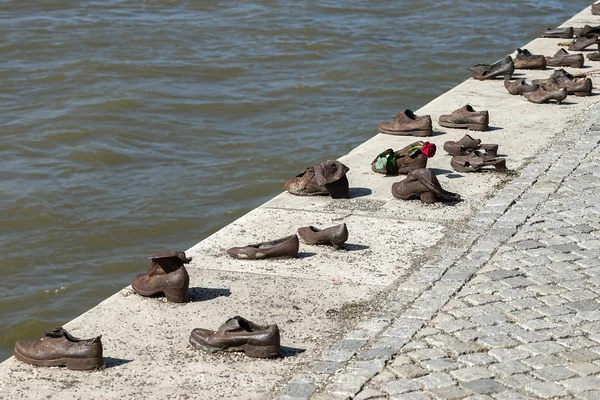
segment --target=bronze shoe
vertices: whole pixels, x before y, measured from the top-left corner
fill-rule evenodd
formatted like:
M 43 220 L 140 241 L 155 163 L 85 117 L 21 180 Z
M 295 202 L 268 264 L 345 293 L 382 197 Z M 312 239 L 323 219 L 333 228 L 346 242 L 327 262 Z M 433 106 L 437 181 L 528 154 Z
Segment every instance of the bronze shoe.
M 392 149 L 388 149 L 377 156 L 371 164 L 371 168 L 375 172 L 391 175 L 402 174 L 406 174 L 412 170 L 420 168 L 425 168 L 427 163 L 427 159 L 433 157 L 436 151 L 436 147 L 433 143 L 417 141 L 407 146 L 396 152 Z
M 451 160 L 451 165 L 454 170 L 458 172 L 476 172 L 480 171 L 485 167 L 492 167 L 499 172 L 505 172 L 507 171 L 505 158 L 487 158 L 475 150 L 465 155 L 453 156 Z
M 588 54 L 587 57 L 589 60 L 594 61 L 600 61 L 600 52 L 593 52 L 595 53 Z
M 565 49 L 560 49 L 555 53 L 554 57 L 546 57 L 547 65 L 555 67 L 562 66 L 578 68 L 582 68 L 584 63 L 584 59 L 582 54 L 569 54 Z
M 458 201 L 461 199 L 460 195 L 444 190 L 440 184 L 432 170 L 427 168 L 422 168 L 410 172 L 405 179 L 392 185 L 392 193 L 394 197 L 403 200 L 409 200 L 419 198 L 422 203 L 429 204 L 437 202 L 449 202 Z
M 595 3 L 591 5 L 591 13 L 594 15 L 600 15 L 600 3 Z
M 588 47 L 594 45 L 598 45 L 600 35 L 596 33 L 592 33 L 594 34 L 590 34 L 583 36 L 579 36 L 568 45 L 568 50 L 576 51 L 580 51 L 584 50 Z
M 503 59 L 496 62 L 492 64 L 478 64 L 468 67 L 471 72 L 474 79 L 480 80 L 484 80 L 493 79 L 499 76 L 503 76 L 505 80 L 506 79 L 511 79 L 512 73 L 514 72 L 515 66 L 511 56 L 509 55 Z
M 349 233 L 346 224 L 345 223 L 338 225 L 329 227 L 324 229 L 320 229 L 313 226 L 303 227 L 298 229 L 298 235 L 306 244 L 321 245 L 332 245 L 335 249 L 339 249 L 343 248 L 343 244 L 347 241 Z
M 14 352 L 14 356 L 19 360 L 23 362 L 39 366 L 65 366 L 69 369 L 74 370 L 88 370 L 100 368 L 104 366 L 103 351 L 101 340 L 101 336 L 91 339 L 79 339 L 72 336 L 62 327 L 57 327 L 50 331 L 44 333 L 44 337 L 36 340 L 26 339 L 19 340 L 15 343 Z
M 550 38 L 573 38 L 574 34 L 574 28 L 572 27 L 568 27 L 564 28 L 548 28 L 539 32 L 539 33 L 541 37 Z
M 296 234 L 278 239 L 272 241 L 249 245 L 242 247 L 234 247 L 227 250 L 227 254 L 232 257 L 240 259 L 254 260 L 272 258 L 296 258 L 299 248 L 299 240 Z
M 378 128 L 380 132 L 392 135 L 417 136 L 423 137 L 427 136 L 431 136 L 433 132 L 432 127 L 432 121 L 429 115 L 417 117 L 411 110 L 408 109 L 403 112 L 399 112 L 396 117 L 392 122 L 383 122 L 379 124 Z
M 236 316 L 228 320 L 215 331 L 199 328 L 193 329 L 190 335 L 189 342 L 196 348 L 207 352 L 228 351 L 243 351 L 248 357 L 267 358 L 277 357 L 281 354 L 280 343 L 280 334 L 277 325 L 260 326 L 239 316 Z
M 572 75 L 563 69 L 557 69 L 548 79 L 542 80 L 534 80 L 533 82 L 541 85 L 545 85 L 548 90 L 553 90 L 561 88 L 566 88 L 568 94 L 571 94 L 579 96 L 590 96 L 593 86 L 590 78 L 577 78 Z
M 531 85 L 526 83 L 525 79 L 518 79 L 514 81 L 504 80 L 504 85 L 505 87 L 511 95 L 521 95 L 526 92 L 536 91 L 539 88 L 539 84 Z
M 445 151 L 449 154 L 453 156 L 459 156 L 468 154 L 475 150 L 486 150 L 485 156 L 488 158 L 494 158 L 497 156 L 498 144 L 485 144 L 481 143 L 481 139 L 473 139 L 470 135 L 466 135 L 458 141 L 449 141 L 445 142 L 443 147 Z
M 538 104 L 551 102 L 549 101 L 554 100 L 560 104 L 567 96 L 567 88 L 552 88 L 551 85 L 543 85 L 537 90 L 533 92 L 524 93 L 523 96 L 529 101 Z
M 471 105 L 467 105 L 454 111 L 449 115 L 441 115 L 438 122 L 441 126 L 449 128 L 466 128 L 470 130 L 485 131 L 488 129 L 489 119 L 488 111 L 475 111 Z
M 328 160 L 326 163 L 314 164 L 306 168 L 304 172 L 289 180 L 285 183 L 284 187 L 289 193 L 302 196 L 329 195 L 333 198 L 349 198 L 349 183 L 346 174 L 349 168 L 341 162 L 332 160 Z
M 183 266 L 193 259 L 186 257 L 184 252 L 174 251 L 167 251 L 150 257 L 151 264 L 146 274 L 137 274 L 132 281 L 132 287 L 135 292 L 142 296 L 152 296 L 158 294 L 164 294 L 168 301 L 178 303 L 189 302 L 189 277 L 186 268 Z
M 517 54 L 514 61 L 514 69 L 546 69 L 546 58 L 542 55 L 536 55 L 532 54 L 528 49 L 517 49 Z

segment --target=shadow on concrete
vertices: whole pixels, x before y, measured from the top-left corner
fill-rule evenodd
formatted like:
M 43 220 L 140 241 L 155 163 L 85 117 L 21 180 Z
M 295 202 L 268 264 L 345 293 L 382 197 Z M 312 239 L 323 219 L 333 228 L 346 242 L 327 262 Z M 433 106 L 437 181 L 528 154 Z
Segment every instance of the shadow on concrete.
M 431 168 L 435 175 L 441 175 L 452 174 L 453 172 L 452 170 L 437 168 Z
M 104 359 L 105 367 L 108 368 L 115 367 L 131 362 L 132 360 L 118 358 L 108 357 L 103 357 Z
M 488 131 L 492 131 L 501 130 L 504 128 L 500 127 L 490 126 L 488 124 Z
M 318 253 L 312 252 L 298 252 L 297 254 L 297 258 L 306 258 L 311 257 L 316 255 Z
M 206 301 L 214 299 L 220 297 L 229 297 L 231 293 L 229 289 L 219 288 L 209 288 L 196 287 L 188 289 L 189 296 L 190 302 Z
M 302 353 L 306 351 L 306 349 L 290 347 L 285 346 L 281 346 L 281 357 L 284 358 L 295 356 Z
M 343 247 L 345 250 L 350 251 L 356 251 L 368 249 L 371 247 L 369 246 L 357 244 L 353 244 L 345 243 Z
M 437 136 L 445 134 L 447 132 L 437 131 L 433 131 L 431 136 Z
M 349 188 L 349 197 L 352 198 L 367 196 L 371 194 L 372 190 L 368 188 L 357 187 L 355 188 Z
M 460 174 L 455 173 L 451 173 L 445 176 L 448 178 L 451 179 L 463 178 L 464 176 Z

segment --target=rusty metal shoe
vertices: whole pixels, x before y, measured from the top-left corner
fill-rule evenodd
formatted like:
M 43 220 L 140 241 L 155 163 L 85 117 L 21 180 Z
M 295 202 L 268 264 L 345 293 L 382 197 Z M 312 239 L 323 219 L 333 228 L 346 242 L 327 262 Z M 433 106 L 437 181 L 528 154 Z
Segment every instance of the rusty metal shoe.
M 182 303 L 189 301 L 189 277 L 186 269 L 183 265 L 190 262 L 193 258 L 186 256 L 184 252 L 176 251 L 167 251 L 149 257 L 151 264 L 148 270 L 145 274 L 139 274 L 134 277 L 132 281 L 132 287 L 135 292 L 142 296 L 151 296 L 163 293 L 169 302 Z
M 518 79 L 514 81 L 506 80 L 504 81 L 504 85 L 508 92 L 512 95 L 521 95 L 526 92 L 536 91 L 539 87 L 538 83 L 534 85 L 527 84 L 525 79 Z
M 546 69 L 546 58 L 542 55 L 534 55 L 528 49 L 523 49 L 517 48 L 517 54 L 514 61 L 514 69 Z
M 574 34 L 574 30 L 573 27 L 567 27 L 565 28 L 548 28 L 539 32 L 540 37 L 551 38 L 573 38 Z
M 19 340 L 15 343 L 14 352 L 14 356 L 20 361 L 34 365 L 41 366 L 65 366 L 69 369 L 74 370 L 89 370 L 104 367 L 103 350 L 101 340 L 101 335 L 91 339 L 79 339 L 72 336 L 63 327 L 57 327 L 50 331 L 44 333 L 43 338 L 34 340 L 28 339 Z
M 595 3 L 591 5 L 591 13 L 594 15 L 600 15 L 600 3 Z
M 547 65 L 549 66 L 558 67 L 563 66 L 577 68 L 582 68 L 584 64 L 584 59 L 583 55 L 579 53 L 575 54 L 569 54 L 565 49 L 559 49 L 553 57 L 546 57 Z
M 412 170 L 420 168 L 425 168 L 427 163 L 427 159 L 433 157 L 436 151 L 436 147 L 433 143 L 418 141 L 407 146 L 396 152 L 392 149 L 388 149 L 380 154 L 372 161 L 371 165 L 372 171 L 388 175 L 406 174 Z
M 595 53 L 588 54 L 587 57 L 589 60 L 594 61 L 600 61 L 600 52 L 593 52 Z
M 549 85 L 543 85 L 537 90 L 533 92 L 524 93 L 523 96 L 529 101 L 537 104 L 546 103 L 550 102 L 552 100 L 556 101 L 559 105 L 567 96 L 567 88 L 559 88 L 555 86 Z
M 590 96 L 593 88 L 592 80 L 589 78 L 578 78 L 572 75 L 563 69 L 559 69 L 554 71 L 552 75 L 548 79 L 542 80 L 535 80 L 532 82 L 545 86 L 549 90 L 554 90 L 562 88 L 566 88 L 568 94 L 572 94 L 578 96 Z
M 346 174 L 349 170 L 347 166 L 336 160 L 329 160 L 324 163 L 314 164 L 306 168 L 304 172 L 289 180 L 285 184 L 283 188 L 292 194 L 303 196 L 329 195 L 333 198 L 349 198 L 349 183 Z
M 512 73 L 514 72 L 515 66 L 512 58 L 510 55 L 492 64 L 478 64 L 468 67 L 471 72 L 474 79 L 480 80 L 484 80 L 493 79 L 501 75 L 505 79 L 511 79 Z
M 192 330 L 189 340 L 191 345 L 198 349 L 212 353 L 220 351 L 243 351 L 248 357 L 265 358 L 272 358 L 277 357 L 281 354 L 280 341 L 280 334 L 277 325 L 260 326 L 240 316 L 236 316 L 228 320 L 215 331 L 201 328 L 196 328 Z
M 600 36 L 598 33 L 594 33 L 578 37 L 569 44 L 568 50 L 577 51 L 582 51 L 593 45 L 598 45 Z
M 306 244 L 321 245 L 332 245 L 335 249 L 339 249 L 343 248 L 343 244 L 347 241 L 349 233 L 346 224 L 345 223 L 333 226 L 324 229 L 320 229 L 312 226 L 298 228 L 298 235 Z
M 473 139 L 470 135 L 466 135 L 458 141 L 449 141 L 445 142 L 443 147 L 445 151 L 449 154 L 453 156 L 459 156 L 468 154 L 473 151 L 478 150 L 485 150 L 485 156 L 488 158 L 496 158 L 498 149 L 498 144 L 485 144 L 481 143 L 481 139 Z
M 394 197 L 403 200 L 409 200 L 419 198 L 422 203 L 429 204 L 437 202 L 451 202 L 460 201 L 460 195 L 444 190 L 440 184 L 432 170 L 428 168 L 422 168 L 410 172 L 405 179 L 392 185 L 392 193 Z
M 477 172 L 482 170 L 486 167 L 493 167 L 498 172 L 507 172 L 506 161 L 504 158 L 487 158 L 477 151 L 473 151 L 465 155 L 453 156 L 451 160 L 451 165 L 454 170 L 458 172 Z
M 412 136 L 417 136 L 422 137 L 431 136 L 433 132 L 432 127 L 432 121 L 430 115 L 422 116 L 416 116 L 411 110 L 407 109 L 403 112 L 399 112 L 396 117 L 392 122 L 383 122 L 379 124 L 378 128 L 380 132 L 391 135 Z
M 464 128 L 477 131 L 485 131 L 488 129 L 489 119 L 488 111 L 477 111 L 470 105 L 465 105 L 465 106 L 452 112 L 450 115 L 441 115 L 438 122 L 441 126 L 449 128 Z
M 299 248 L 299 240 L 296 234 L 266 242 L 239 247 L 234 247 L 227 250 L 227 254 L 232 257 L 240 259 L 255 260 L 273 258 L 296 258 Z

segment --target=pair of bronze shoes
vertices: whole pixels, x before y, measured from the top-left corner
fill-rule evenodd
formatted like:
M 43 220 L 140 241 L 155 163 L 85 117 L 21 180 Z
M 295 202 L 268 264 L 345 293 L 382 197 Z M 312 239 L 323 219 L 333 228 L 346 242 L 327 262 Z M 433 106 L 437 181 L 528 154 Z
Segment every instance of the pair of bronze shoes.
M 568 90 L 565 88 L 561 88 L 548 83 L 544 84 L 540 84 L 537 80 L 535 84 L 527 84 L 524 78 L 513 81 L 505 80 L 504 85 L 508 92 L 512 95 L 521 95 L 531 102 L 538 104 L 543 103 L 547 103 L 551 101 L 555 101 L 560 104 L 568 95 Z
M 135 292 L 142 296 L 151 296 L 163 294 L 169 302 L 182 303 L 189 301 L 189 277 L 184 264 L 188 263 L 193 259 L 190 257 L 186 257 L 185 253 L 180 251 L 167 251 L 148 257 L 151 261 L 150 267 L 145 274 L 139 274 L 134 277 L 132 281 L 132 287 Z
M 26 339 L 18 340 L 15 344 L 13 355 L 19 360 L 32 365 L 49 367 L 54 366 L 65 366 L 69 369 L 74 370 L 90 370 L 104 367 L 103 350 L 101 336 L 90 339 L 79 339 L 73 336 L 62 327 L 58 327 L 45 333 L 42 339 Z
M 263 326 L 254 323 L 240 316 L 236 316 L 229 319 L 215 331 L 201 328 L 196 328 L 192 330 L 189 339 L 190 344 L 196 348 L 211 353 L 222 351 L 243 351 L 248 357 L 265 358 L 272 358 L 277 357 L 281 354 L 279 329 L 276 324 Z
M 414 169 L 425 168 L 427 163 L 427 159 L 433 157 L 436 151 L 436 147 L 434 143 L 417 141 L 397 151 L 392 149 L 388 149 L 378 155 L 371 163 L 371 169 L 376 172 L 388 175 L 406 174 Z
M 399 112 L 392 122 L 383 122 L 378 125 L 379 132 L 392 135 L 407 136 L 415 136 L 424 137 L 431 136 L 433 133 L 431 117 L 429 115 L 423 116 L 418 116 L 413 113 L 413 111 L 407 109 L 403 112 Z
M 306 244 L 323 245 L 330 245 L 336 249 L 341 249 L 348 238 L 349 233 L 346 224 L 344 223 L 323 229 L 321 229 L 311 226 L 299 228 L 296 234 L 271 241 L 239 247 L 233 247 L 227 250 L 227 254 L 232 257 L 239 259 L 253 260 L 273 258 L 293 258 L 297 257 L 299 246 L 299 242 L 298 235 Z
M 349 183 L 346 174 L 350 170 L 347 166 L 336 160 L 329 160 L 324 163 L 314 164 L 306 168 L 304 172 L 289 180 L 284 184 L 284 189 L 293 195 L 306 196 L 329 195 L 334 199 L 341 198 L 349 198 Z
M 441 115 L 438 121 L 439 125 L 448 128 L 460 128 L 478 131 L 487 131 L 489 124 L 489 114 L 487 110 L 481 111 L 476 111 L 472 106 L 467 104 L 448 115 Z
M 554 71 L 548 79 L 541 79 L 532 81 L 533 84 L 538 84 L 545 87 L 548 90 L 567 89 L 567 94 L 579 96 L 590 96 L 593 86 L 591 79 L 586 77 L 577 77 L 569 73 L 563 69 L 559 69 Z
M 498 144 L 482 144 L 480 139 L 475 139 L 468 135 L 466 135 L 458 141 L 448 141 L 444 143 L 444 150 L 449 154 L 453 156 L 451 160 L 451 165 L 454 170 L 458 172 L 476 172 L 480 171 L 486 167 L 492 167 L 499 172 L 507 172 L 505 158 L 497 158 Z
M 407 177 L 403 180 L 392 185 L 392 193 L 394 197 L 403 200 L 420 199 L 421 203 L 430 204 L 437 202 L 456 202 L 461 200 L 460 195 L 444 190 L 432 170 L 428 168 L 421 168 L 409 172 Z
M 504 79 L 510 79 L 515 69 L 515 65 L 511 56 L 509 55 L 504 58 L 494 63 L 490 64 L 478 64 L 468 67 L 469 71 L 471 71 L 471 75 L 474 79 L 481 80 L 485 80 L 494 79 L 498 77 L 504 77 Z

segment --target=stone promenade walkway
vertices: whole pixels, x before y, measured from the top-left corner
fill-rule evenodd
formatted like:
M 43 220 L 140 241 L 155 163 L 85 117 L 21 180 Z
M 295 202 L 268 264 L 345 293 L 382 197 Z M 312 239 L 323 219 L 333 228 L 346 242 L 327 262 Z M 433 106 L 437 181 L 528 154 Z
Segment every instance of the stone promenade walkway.
M 600 161 L 599 157 L 600 123 L 589 127 L 574 126 L 520 172 L 519 176 L 500 190 L 467 225 L 459 228 L 456 235 L 439 248 L 439 253 L 395 288 L 381 314 L 364 322 L 325 352 L 305 370 L 293 377 L 277 395 L 279 400 L 404 399 L 600 399 Z

